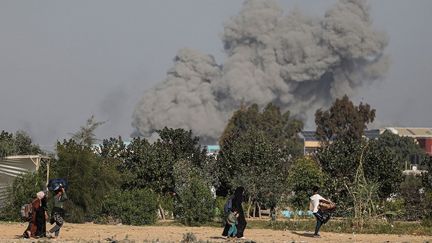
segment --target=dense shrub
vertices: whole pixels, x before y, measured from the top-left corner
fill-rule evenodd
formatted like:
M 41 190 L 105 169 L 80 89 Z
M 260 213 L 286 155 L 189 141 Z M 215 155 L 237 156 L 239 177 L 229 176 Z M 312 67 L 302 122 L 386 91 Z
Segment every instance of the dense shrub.
M 425 196 L 424 214 L 423 222 L 422 222 L 424 226 L 431 227 L 432 227 L 432 192 L 427 192 Z M 429 189 L 430 191 L 430 188 Z
M 190 180 L 186 183 L 180 186 L 178 194 L 176 199 L 174 211 L 177 219 L 183 224 L 195 226 L 200 225 L 206 222 L 212 221 L 214 215 L 214 211 L 215 201 L 208 185 L 203 179 L 198 176 L 191 176 Z
M 36 193 L 44 189 L 44 180 L 43 175 L 36 172 L 34 173 L 28 173 L 16 178 L 13 183 L 8 192 L 9 197 L 5 200 L 5 207 L 2 208 L 0 212 L 0 220 L 18 221 L 21 219 L 20 212 L 21 206 L 32 201 L 32 199 L 36 197 Z
M 225 218 L 224 210 L 224 206 L 227 201 L 228 197 L 224 197 L 218 196 L 215 201 L 215 216 L 219 219 L 223 221 Z
M 321 187 L 323 183 L 324 175 L 320 169 L 317 163 L 311 159 L 304 157 L 296 160 L 293 165 L 289 173 L 288 177 L 288 181 L 289 187 L 294 193 L 290 198 L 290 202 L 293 208 L 303 210 L 308 208 L 309 197 L 313 186 L 317 186 Z
M 142 225 L 153 224 L 156 222 L 157 216 L 156 212 L 158 208 L 157 203 L 157 195 L 152 191 L 148 189 L 134 189 L 136 190 L 124 191 L 115 191 L 111 194 L 107 195 L 103 202 L 102 207 L 102 215 L 107 218 L 111 218 L 124 224 L 133 225 Z
M 404 200 L 405 204 L 405 220 L 416 220 L 420 219 L 423 215 L 423 210 L 424 195 L 422 192 L 422 182 L 420 177 L 412 176 L 406 176 L 405 181 L 401 183 L 400 187 L 401 195 Z

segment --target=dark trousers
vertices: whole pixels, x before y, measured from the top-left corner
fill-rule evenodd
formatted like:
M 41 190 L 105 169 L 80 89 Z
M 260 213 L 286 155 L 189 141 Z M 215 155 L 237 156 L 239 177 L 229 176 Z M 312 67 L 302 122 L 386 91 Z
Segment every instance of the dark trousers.
M 43 210 L 41 210 L 36 212 L 36 223 L 37 229 L 35 235 L 38 237 L 45 237 L 46 235 L 46 224 L 45 211 Z
M 314 214 L 317 220 L 316 223 L 315 230 L 314 234 L 317 235 L 319 235 L 319 231 L 321 226 L 322 226 L 322 222 L 315 214 L 314 212 Z
M 53 213 L 51 220 L 51 224 L 55 223 L 55 226 L 49 230 L 50 233 L 54 233 L 56 237 L 59 236 L 60 230 L 63 225 L 64 221 L 63 216 L 64 218 L 64 210 L 62 209 L 54 208 Z
M 326 212 L 323 212 L 319 210 L 317 213 L 313 213 L 316 218 L 317 222 L 316 221 L 315 233 L 313 234 L 318 235 L 319 233 L 320 228 L 323 224 L 327 223 L 330 218 L 330 213 Z
M 231 225 L 225 222 L 224 230 L 223 231 L 222 236 L 228 236 L 228 232 L 231 226 Z

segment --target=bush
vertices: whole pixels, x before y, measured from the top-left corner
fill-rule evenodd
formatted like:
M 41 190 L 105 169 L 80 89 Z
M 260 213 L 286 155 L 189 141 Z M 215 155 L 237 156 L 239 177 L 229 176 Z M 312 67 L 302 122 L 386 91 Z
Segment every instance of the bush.
M 432 227 L 432 192 L 426 192 L 425 198 L 424 212 L 424 216 L 422 221 L 423 225 L 428 227 Z M 430 188 L 429 189 L 430 191 Z
M 203 179 L 197 176 L 191 176 L 189 183 L 184 184 L 181 189 L 177 195 L 174 211 L 177 219 L 182 223 L 187 225 L 196 226 L 200 225 L 206 222 L 212 221 L 214 214 L 214 207 L 215 205 L 212 193 L 211 193 L 210 189 Z
M 313 186 L 317 186 L 321 187 L 323 183 L 324 176 L 322 172 L 316 162 L 309 158 L 305 157 L 296 160 L 293 165 L 289 172 L 288 179 L 289 188 L 295 193 L 290 199 L 290 202 L 293 208 L 303 210 L 307 209 L 309 200 L 309 195 L 311 190 Z
M 36 197 L 36 193 L 44 189 L 44 182 L 43 176 L 36 172 L 34 173 L 28 173 L 16 178 L 11 186 L 8 191 L 8 197 L 5 202 L 5 207 L 2 208 L 0 212 L 0 220 L 17 221 L 21 221 L 20 209 L 21 211 L 21 206 L 32 201 L 32 199 Z
M 422 182 L 420 177 L 412 176 L 406 176 L 405 181 L 401 183 L 400 188 L 401 196 L 405 202 L 405 220 L 416 220 L 420 219 L 423 215 L 422 208 L 423 207 L 422 203 L 424 200 L 424 196 L 421 192 Z
M 136 190 L 124 191 L 115 191 L 107 196 L 104 200 L 102 206 L 102 215 L 106 218 L 110 218 L 115 220 L 120 220 L 123 224 L 136 225 L 142 225 L 153 224 L 156 222 L 157 216 L 156 212 L 158 208 L 157 201 L 157 195 L 152 191 L 148 189 L 134 189 Z
M 224 197 L 218 196 L 215 201 L 215 216 L 223 222 L 225 218 L 224 210 L 224 206 L 227 201 L 228 197 Z

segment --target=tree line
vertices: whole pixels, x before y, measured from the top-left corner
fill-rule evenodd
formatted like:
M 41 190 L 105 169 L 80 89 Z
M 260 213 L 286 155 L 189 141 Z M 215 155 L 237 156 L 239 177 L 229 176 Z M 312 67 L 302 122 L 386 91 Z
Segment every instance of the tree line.
M 357 225 L 361 227 L 369 218 L 384 217 L 393 219 L 422 220 L 429 223 L 432 218 L 432 178 L 430 173 L 419 177 L 402 175 L 405 163 L 413 156 L 417 157 L 421 166 L 430 171 L 432 167 L 430 159 L 412 138 L 398 136 L 386 131 L 375 139 L 369 139 L 364 136 L 367 125 L 374 121 L 376 111 L 367 104 L 355 105 L 345 96 L 336 100 L 328 110 L 318 110 L 315 115 L 316 133 L 322 145 L 316 153 L 304 156 L 303 151 L 303 142 L 299 135 L 303 128 L 303 123 L 289 112 L 281 112 L 279 107 L 271 103 L 261 109 L 256 105 L 242 106 L 232 115 L 219 139 L 220 150 L 217 156 L 208 156 L 205 148 L 191 131 L 174 128 L 165 128 L 157 131 L 159 138 L 154 144 L 143 138 L 135 137 L 127 145 L 121 137 L 104 139 L 97 149 L 93 146 L 96 142 L 94 131 L 101 124 L 92 117 L 73 137 L 56 143 L 56 154 L 51 163 L 52 177 L 66 178 L 69 183 L 68 220 L 74 222 L 121 222 L 127 224 L 152 224 L 159 217 L 172 217 L 187 225 L 198 225 L 212 220 L 220 213 L 224 198 L 238 186 L 243 186 L 246 190 L 247 199 L 244 205 L 247 215 L 258 215 L 261 208 L 290 208 L 294 210 L 306 210 L 308 206 L 308 196 L 313 186 L 321 186 L 325 195 L 338 204 L 337 215 L 354 218 Z M 19 211 L 18 207 L 43 185 L 43 167 L 40 174 L 24 176 L 16 180 L 11 190 L 12 195 L 1 215 L 3 219 L 16 218 Z M 3 157 L 12 151 L 23 151 L 6 146 L 14 136 L 3 131 L 0 140 L 0 149 Z M 26 144 L 35 151 L 36 146 L 27 140 Z M 214 198 L 214 189 L 218 197 Z

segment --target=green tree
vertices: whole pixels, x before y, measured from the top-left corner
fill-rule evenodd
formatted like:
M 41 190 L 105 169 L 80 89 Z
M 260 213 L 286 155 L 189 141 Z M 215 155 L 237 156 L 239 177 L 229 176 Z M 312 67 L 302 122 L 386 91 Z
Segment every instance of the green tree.
M 134 138 L 131 143 L 127 147 L 124 162 L 121 166 L 121 171 L 130 174 L 124 186 L 129 189 L 138 188 L 144 188 L 149 187 L 161 195 L 168 192 L 173 192 L 174 190 L 173 165 L 174 161 L 171 151 L 166 148 L 160 143 L 150 144 L 146 139 L 138 138 Z
M 375 199 L 383 200 L 395 193 L 399 192 L 399 186 L 403 179 L 402 172 L 402 163 L 399 159 L 403 158 L 397 154 L 399 154 L 397 143 L 392 143 L 402 138 L 391 136 L 389 139 L 388 134 L 383 134 L 376 139 L 368 140 L 363 138 L 358 140 L 336 139 L 330 144 L 320 149 L 316 156 L 322 167 L 323 171 L 327 174 L 329 179 L 326 183 L 328 191 L 339 204 L 339 208 L 346 209 L 351 207 L 353 196 L 347 189 L 354 186 L 355 179 L 358 172 L 360 158 L 362 158 L 363 166 L 361 166 L 362 172 L 365 179 L 357 179 L 358 183 L 369 186 L 377 185 L 376 192 L 379 198 L 372 197 Z M 389 144 L 390 138 L 395 141 Z M 402 152 L 406 148 L 401 148 Z
M 348 191 L 352 187 L 355 180 L 360 159 L 368 145 L 368 141 L 363 138 L 364 131 L 369 123 L 374 121 L 375 115 L 375 109 L 371 109 L 370 105 L 361 103 L 357 106 L 353 104 L 346 95 L 341 99 L 337 99 L 328 110 L 324 110 L 318 109 L 315 115 L 315 122 L 317 126 L 316 132 L 323 145 L 319 150 L 316 157 L 321 165 L 323 170 L 327 175 L 326 183 L 327 194 L 333 196 L 333 200 L 337 201 L 339 208 L 343 209 L 339 212 L 350 212 L 346 209 L 353 207 L 353 194 Z M 374 158 L 371 154 L 368 158 Z M 368 162 L 363 163 L 368 164 Z
M 11 155 L 25 155 L 38 154 L 42 154 L 42 151 L 38 145 L 33 144 L 32 140 L 31 140 L 30 136 L 23 131 L 18 131 L 14 134 L 5 131 L 0 132 L 0 158 L 5 157 Z
M 71 139 L 69 140 L 64 140 L 63 143 L 57 142 L 57 153 L 58 159 L 51 163 L 53 171 L 52 177 L 64 178 L 68 180 L 69 187 L 67 192 L 69 199 L 66 203 L 66 208 L 69 212 L 69 216 L 68 220 L 72 222 L 83 222 L 89 220 L 94 220 L 96 212 L 99 212 L 103 196 L 112 190 L 118 188 L 120 183 L 120 176 L 115 164 L 104 163 L 102 158 L 95 153 L 91 147 L 79 144 Z
M 178 160 L 175 164 L 174 169 L 176 198 L 175 203 L 174 211 L 177 219 L 184 224 L 194 226 L 203 224 L 203 223 L 212 221 L 214 216 L 215 200 L 210 190 L 211 184 L 204 178 L 202 176 L 199 170 L 188 160 Z
M 353 181 L 355 173 L 358 166 L 358 160 L 363 148 L 367 142 L 363 138 L 357 141 L 351 140 L 342 140 L 336 139 L 333 143 L 318 150 L 318 152 L 316 156 L 324 171 L 334 178 L 342 179 L 346 181 Z
M 119 138 L 114 138 L 104 139 L 99 147 L 99 153 L 101 157 L 106 158 L 117 158 L 121 159 L 125 157 L 126 150 L 126 146 L 121 137 L 117 137 Z
M 126 186 L 130 188 L 139 188 L 150 187 L 156 192 L 162 194 L 174 191 L 175 183 L 173 171 L 173 167 L 176 161 L 187 159 L 191 161 L 193 165 L 200 169 L 205 166 L 207 161 L 205 149 L 201 148 L 198 137 L 194 137 L 191 131 L 186 131 L 182 129 L 175 129 L 165 128 L 158 131 L 160 139 L 151 145 L 146 139 L 138 138 L 134 138 L 126 150 L 124 162 L 122 166 L 122 171 L 129 171 L 132 176 Z
M 87 120 L 86 125 L 82 126 L 81 126 L 80 130 L 75 133 L 72 135 L 72 139 L 76 142 L 81 145 L 91 146 L 96 143 L 97 139 L 96 140 L 95 130 L 101 125 L 105 123 L 106 122 L 100 122 L 96 121 L 93 115 Z
M 182 160 L 188 160 L 199 170 L 200 174 L 206 174 L 210 182 L 217 183 L 217 173 L 213 173 L 212 169 L 216 168 L 214 160 L 207 158 L 205 149 L 201 148 L 198 137 L 193 136 L 192 132 L 180 129 L 165 128 L 158 131 L 160 139 L 151 145 L 146 139 L 138 138 L 134 138 L 127 147 L 124 154 L 123 162 L 119 169 L 125 174 L 126 180 L 123 187 L 128 189 L 141 188 L 150 188 L 159 195 L 159 208 L 162 215 L 165 215 L 162 205 L 166 204 L 163 200 L 171 195 L 175 190 L 176 183 L 174 173 L 174 166 L 177 161 Z
M 388 134 L 384 134 L 379 136 L 376 140 L 372 140 L 368 141 L 368 147 L 365 152 L 363 165 L 364 174 L 368 181 L 378 183 L 377 193 L 381 199 L 385 199 L 398 192 L 399 192 L 400 183 L 403 181 L 402 168 L 403 161 L 402 163 L 403 155 L 399 153 L 407 149 L 387 143 L 392 139 L 395 141 L 404 139 L 398 136 L 392 136 Z
M 316 132 L 319 139 L 325 143 L 328 143 L 336 137 L 357 140 L 361 138 L 364 133 L 364 131 L 367 127 L 367 124 L 373 122 L 375 117 L 375 109 L 371 109 L 370 105 L 360 103 L 357 107 L 352 103 L 346 95 L 341 99 L 337 99 L 328 110 L 324 111 L 320 109 L 315 112 L 315 122 L 317 126 Z
M 240 137 L 233 142 L 231 149 L 236 152 L 230 157 L 230 169 L 234 171 L 234 176 L 230 182 L 233 188 L 240 186 L 244 187 L 249 197 L 248 214 L 252 205 L 255 205 L 259 210 L 261 206 L 271 207 L 275 207 L 284 192 L 286 192 L 287 186 L 286 180 L 287 176 L 287 162 L 290 158 L 284 156 L 278 146 L 272 142 L 264 131 L 250 129 Z
M 218 157 L 218 161 L 221 184 L 221 189 L 230 190 L 233 186 L 233 180 L 238 177 L 237 169 L 247 170 L 247 164 L 253 164 L 257 158 L 262 159 L 253 155 L 255 148 L 260 146 L 265 145 L 273 151 L 277 151 L 278 160 L 276 165 L 274 160 L 267 161 L 267 167 L 275 167 L 282 171 L 286 171 L 291 160 L 302 154 L 302 145 L 300 140 L 297 135 L 301 130 L 303 126 L 301 122 L 291 117 L 289 112 L 281 113 L 278 107 L 270 103 L 260 112 L 258 107 L 255 103 L 249 107 L 242 107 L 237 111 L 233 115 L 226 126 L 219 142 L 221 147 Z M 244 155 L 239 155 L 239 149 L 243 151 Z M 261 154 L 260 156 L 264 156 L 271 157 L 271 155 L 265 155 Z M 279 176 L 275 175 L 269 178 L 276 178 Z M 255 178 L 260 174 L 254 174 Z M 282 168 L 278 165 L 282 163 Z M 258 164 L 262 162 L 256 162 Z
M 307 157 L 303 157 L 296 160 L 290 169 L 288 177 L 288 182 L 289 188 L 294 194 L 290 199 L 291 204 L 295 209 L 299 209 L 303 210 L 307 209 L 311 189 L 315 186 L 322 187 L 324 180 L 324 174 L 321 170 L 318 164 L 312 159 Z
M 419 164 L 426 166 L 429 156 L 425 152 L 413 138 L 405 136 L 400 136 L 391 132 L 386 129 L 379 137 L 378 146 L 389 149 L 389 151 L 394 159 L 401 164 L 397 167 L 403 168 L 408 167 L 410 164 L 416 158 Z
M 203 162 L 206 160 L 206 151 L 199 143 L 199 138 L 193 135 L 191 130 L 187 131 L 183 129 L 176 129 L 164 127 L 162 130 L 157 130 L 158 135 L 159 133 L 160 139 L 155 143 L 159 146 L 165 149 L 170 152 L 175 162 L 181 159 L 187 159 L 191 161 L 193 165 L 201 167 Z
M 15 140 L 15 152 L 16 154 L 27 155 L 38 154 L 42 154 L 42 150 L 40 149 L 38 145 L 33 144 L 31 137 L 26 133 L 23 131 L 17 131 L 14 136 Z
M 14 154 L 15 150 L 13 135 L 12 133 L 9 133 L 3 130 L 0 134 L 0 158 L 3 157 Z

